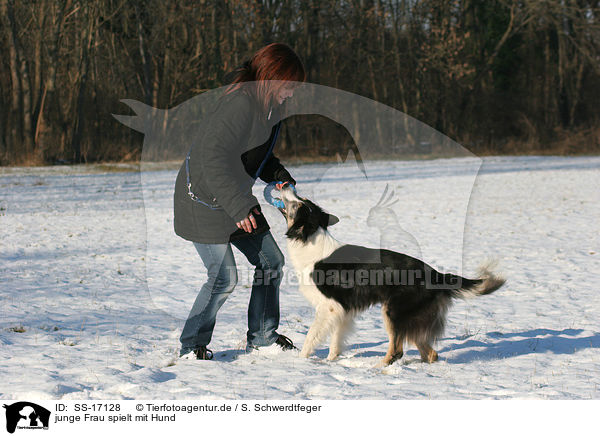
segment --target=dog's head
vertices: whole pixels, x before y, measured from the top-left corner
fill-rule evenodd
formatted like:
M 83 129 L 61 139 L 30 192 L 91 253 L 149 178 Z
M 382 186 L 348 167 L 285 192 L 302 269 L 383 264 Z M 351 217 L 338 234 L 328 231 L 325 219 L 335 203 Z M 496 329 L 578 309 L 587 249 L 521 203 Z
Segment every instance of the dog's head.
M 321 209 L 318 205 L 307 199 L 298 196 L 292 187 L 286 185 L 281 190 L 281 198 L 285 207 L 280 210 L 286 219 L 288 229 L 285 235 L 290 239 L 298 240 L 305 242 L 321 228 L 324 230 L 329 226 L 336 224 L 339 220 L 336 216 L 329 214 Z

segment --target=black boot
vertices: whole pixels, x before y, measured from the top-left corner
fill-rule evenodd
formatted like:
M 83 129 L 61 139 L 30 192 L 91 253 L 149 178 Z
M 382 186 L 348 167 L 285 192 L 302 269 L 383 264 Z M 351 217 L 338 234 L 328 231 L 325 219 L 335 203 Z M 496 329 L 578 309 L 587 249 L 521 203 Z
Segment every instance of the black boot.
M 196 356 L 197 361 L 198 360 L 212 360 L 213 356 L 213 355 L 212 351 L 207 349 L 206 346 L 201 346 L 193 351 L 193 352 Z
M 180 358 L 186 360 L 210 360 L 214 357 L 212 351 L 207 349 L 206 346 L 200 346 L 192 350 L 188 349 L 182 349 L 180 352 Z
M 295 349 L 297 349 L 289 338 L 285 336 L 280 334 L 275 343 L 276 344 L 281 347 L 284 351 Z

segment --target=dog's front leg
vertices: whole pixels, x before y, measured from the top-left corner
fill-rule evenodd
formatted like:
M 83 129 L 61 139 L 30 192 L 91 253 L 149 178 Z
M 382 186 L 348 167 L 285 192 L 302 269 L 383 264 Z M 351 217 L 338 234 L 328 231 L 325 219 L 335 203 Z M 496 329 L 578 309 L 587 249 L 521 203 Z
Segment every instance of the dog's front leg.
M 315 319 L 309 330 L 300 354 L 300 356 L 306 358 L 311 355 L 324 338 L 332 322 L 332 313 L 326 305 L 319 305 L 316 310 Z
M 344 313 L 340 316 L 338 321 L 334 327 L 330 347 L 329 354 L 327 358 L 329 360 L 334 360 L 340 355 L 343 350 L 344 344 L 345 339 L 349 332 L 352 328 L 353 324 L 353 317 L 351 314 L 344 311 Z

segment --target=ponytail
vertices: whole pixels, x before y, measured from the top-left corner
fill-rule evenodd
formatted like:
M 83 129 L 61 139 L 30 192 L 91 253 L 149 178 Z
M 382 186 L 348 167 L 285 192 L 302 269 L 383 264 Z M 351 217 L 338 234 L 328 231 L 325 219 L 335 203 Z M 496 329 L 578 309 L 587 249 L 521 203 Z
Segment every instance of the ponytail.
M 237 66 L 234 70 L 227 73 L 224 77 L 223 81 L 225 85 L 228 85 L 236 83 L 254 81 L 255 79 L 255 71 L 253 75 L 251 67 L 251 61 L 246 59 L 241 65 Z

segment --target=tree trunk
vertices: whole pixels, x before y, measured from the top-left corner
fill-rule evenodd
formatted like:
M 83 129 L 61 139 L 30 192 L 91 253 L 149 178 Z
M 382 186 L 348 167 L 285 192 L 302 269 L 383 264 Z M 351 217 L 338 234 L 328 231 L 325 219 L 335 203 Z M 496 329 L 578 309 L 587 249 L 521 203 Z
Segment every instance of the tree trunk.
M 20 84 L 20 90 L 22 122 L 22 137 L 24 153 L 22 157 L 31 156 L 33 145 L 32 114 L 32 97 L 30 80 L 29 67 L 20 43 L 18 32 L 18 27 L 14 12 L 14 0 L 8 0 L 6 4 L 7 16 L 10 27 L 10 32 L 9 32 L 11 44 L 13 48 L 18 68 L 18 81 Z
M 8 48 L 9 70 L 10 68 L 11 87 L 9 110 L 7 116 L 7 123 L 10 127 L 7 132 L 6 147 L 6 153 L 7 157 L 10 161 L 14 161 L 17 157 L 14 151 L 16 144 L 21 142 L 22 132 L 22 111 L 20 95 L 21 95 L 21 89 L 18 71 L 17 54 L 11 37 L 10 24 L 8 19 L 7 4 L 7 0 L 0 0 L 0 15 L 2 24 L 5 29 L 10 29 L 6 32 L 9 36 Z
M 71 141 L 74 161 L 78 163 L 82 163 L 82 159 L 86 160 L 81 150 L 84 113 L 85 96 L 89 72 L 90 54 L 93 44 L 94 37 L 97 18 L 94 17 L 89 5 L 86 14 L 88 20 L 80 64 L 80 70 L 81 74 L 77 98 L 76 108 L 75 110 L 76 114 L 73 132 L 72 143 Z
M 64 19 L 64 13 L 68 2 L 70 5 L 70 0 L 57 0 L 57 12 L 53 16 L 53 32 L 48 49 L 48 64 L 47 73 L 41 93 L 36 122 L 34 138 L 34 145 L 38 159 L 43 159 L 48 145 L 45 139 L 46 134 L 45 130 L 50 128 L 50 124 L 47 120 L 45 110 L 47 103 L 53 104 L 57 111 L 60 111 L 60 105 L 54 100 L 59 97 L 55 93 L 55 87 L 58 58 L 58 47 Z
M 142 12 L 138 3 L 136 2 L 135 6 L 139 49 L 142 63 L 143 75 L 143 88 L 145 99 L 145 103 L 151 106 L 153 105 L 152 99 L 153 95 L 152 88 L 151 61 L 151 58 L 147 47 L 146 32 L 143 21 Z

